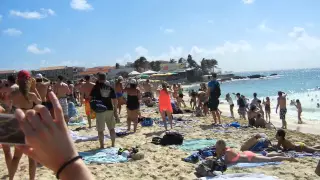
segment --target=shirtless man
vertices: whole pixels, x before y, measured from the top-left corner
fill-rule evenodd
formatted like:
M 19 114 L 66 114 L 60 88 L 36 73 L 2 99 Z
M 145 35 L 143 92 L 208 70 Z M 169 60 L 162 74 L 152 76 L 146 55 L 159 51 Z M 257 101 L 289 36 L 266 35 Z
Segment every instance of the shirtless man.
M 74 89 L 75 89 L 74 92 L 75 90 L 74 94 L 77 102 L 79 102 L 79 104 L 77 105 L 82 106 L 81 96 L 80 91 L 81 87 L 84 83 L 84 81 L 82 78 L 77 84 L 76 82 Z
M 89 127 L 90 129 L 91 127 L 91 119 L 94 118 L 95 118 L 95 114 L 92 110 L 90 106 L 90 94 L 95 84 L 91 82 L 90 81 L 90 76 L 86 75 L 88 76 L 85 76 L 85 83 L 81 86 L 80 91 L 82 101 L 80 102 L 82 103 L 84 99 L 85 105 L 85 111 L 88 119 Z
M 38 74 L 35 76 L 36 80 L 36 85 L 37 91 L 38 91 L 42 101 L 42 105 L 44 105 L 50 111 L 51 115 L 54 115 L 52 103 L 47 98 L 47 93 L 50 85 L 50 81 L 44 77 L 40 74 Z
M 144 96 L 147 97 L 153 98 L 152 86 L 153 88 L 152 83 L 151 85 L 148 78 L 145 83 L 143 85 L 144 92 Z
M 56 95 L 59 101 L 63 111 L 64 117 L 67 124 L 69 120 L 68 113 L 68 108 L 67 95 L 70 94 L 70 90 L 67 84 L 63 82 L 64 78 L 60 75 L 59 74 L 57 82 L 54 86 L 54 92 Z
M 7 81 L 4 86 L 0 90 L 0 92 L 3 96 L 3 107 L 7 113 L 13 113 L 12 108 L 12 101 L 9 97 L 10 94 L 14 91 L 18 90 L 19 88 L 19 87 L 16 83 L 16 77 L 14 76 L 8 76 Z
M 279 106 L 280 108 L 280 118 L 282 121 L 282 128 L 285 129 L 287 128 L 287 123 L 285 118 L 286 118 L 287 109 L 286 106 L 286 94 L 283 92 L 279 91 L 278 94 L 279 97 L 277 99 L 276 114 L 278 111 Z

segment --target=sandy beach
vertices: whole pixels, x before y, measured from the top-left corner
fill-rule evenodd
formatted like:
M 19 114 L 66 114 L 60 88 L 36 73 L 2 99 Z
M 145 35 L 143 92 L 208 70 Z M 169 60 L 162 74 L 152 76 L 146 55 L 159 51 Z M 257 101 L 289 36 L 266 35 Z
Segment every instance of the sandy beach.
M 138 146 L 140 150 L 146 156 L 142 160 L 113 164 L 92 164 L 88 165 L 96 179 L 142 179 L 146 180 L 163 179 L 171 179 L 188 180 L 197 178 L 194 174 L 196 165 L 182 161 L 181 158 L 187 157 L 190 153 L 181 150 L 174 147 L 164 147 L 157 145 L 151 143 L 152 136 L 156 136 L 163 133 L 164 128 L 157 125 L 142 128 L 139 124 L 137 133 L 116 139 L 116 147 L 128 147 Z M 239 150 L 240 144 L 258 132 L 267 134 L 275 144 L 275 131 L 271 130 L 250 128 L 244 129 L 232 129 L 231 133 L 214 132 L 212 125 L 212 117 L 190 117 L 190 114 L 181 114 L 174 117 L 182 117 L 188 119 L 198 120 L 188 124 L 191 127 L 174 127 L 174 130 L 185 134 L 185 140 L 192 139 L 204 139 L 208 138 L 215 139 L 224 139 L 229 143 L 234 145 L 235 149 Z M 285 162 L 279 165 L 272 165 L 254 168 L 228 168 L 225 174 L 236 173 L 262 173 L 268 175 L 276 176 L 280 179 L 291 180 L 311 180 L 319 179 L 314 172 L 318 160 L 310 157 L 299 158 L 297 162 Z M 312 129 L 307 125 L 302 125 L 300 132 L 293 130 L 288 130 L 287 138 L 295 142 L 304 142 L 308 145 L 320 144 L 320 135 L 302 133 L 307 132 L 311 133 L 316 132 L 319 134 L 319 129 Z M 27 157 L 23 156 L 14 179 L 28 179 L 28 164 Z M 53 172 L 44 167 L 37 168 L 36 179 L 43 180 L 56 179 Z M 84 142 L 76 143 L 76 147 L 79 152 L 87 151 L 99 148 L 98 140 L 89 142 Z M 143 105 L 142 110 L 142 115 L 146 117 L 154 117 L 159 118 L 156 108 L 147 108 Z M 5 163 L 3 152 L 1 151 L 1 155 L 0 164 L 1 162 L 0 179 L 7 179 L 7 169 Z M 82 130 L 78 132 L 83 135 L 96 135 L 95 126 L 92 129 Z M 126 111 L 123 110 L 121 116 L 121 123 L 117 127 L 126 127 Z M 229 112 L 226 105 L 221 105 L 220 108 L 227 117 Z M 222 118 L 223 123 L 229 123 L 234 120 L 224 116 Z M 273 117 L 273 123 L 278 127 L 277 118 Z M 81 107 L 80 112 L 83 116 L 85 108 Z M 106 146 L 110 146 L 111 141 L 105 141 Z M 296 127 L 289 123 L 290 129 L 295 129 Z M 244 121 L 241 121 L 242 124 L 248 124 Z M 69 127 L 73 130 L 77 127 Z M 96 121 L 93 121 L 94 126 Z

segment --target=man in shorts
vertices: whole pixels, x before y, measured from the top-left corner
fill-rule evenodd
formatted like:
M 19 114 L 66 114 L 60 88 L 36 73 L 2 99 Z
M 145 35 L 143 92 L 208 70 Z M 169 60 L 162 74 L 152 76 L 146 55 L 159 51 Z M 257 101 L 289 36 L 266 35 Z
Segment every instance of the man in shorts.
M 116 95 L 114 90 L 111 86 L 106 84 L 106 74 L 100 73 L 102 74 L 98 74 L 98 80 L 96 84 L 92 89 L 91 93 L 90 94 L 91 99 L 100 100 L 105 107 L 106 107 L 104 112 L 96 112 L 96 126 L 98 133 L 100 145 L 100 148 L 104 148 L 104 136 L 105 124 L 106 124 L 110 134 L 112 145 L 113 148 L 115 145 L 115 139 L 116 135 L 115 130 L 115 126 L 116 122 L 114 116 L 114 110 L 117 106 L 117 102 Z
M 221 94 L 220 85 L 218 81 L 216 79 L 218 74 L 214 73 L 212 75 L 212 80 L 208 83 L 208 87 L 207 94 L 209 98 L 208 105 L 208 109 L 209 107 L 211 111 L 213 116 L 214 122 L 214 124 L 216 124 L 218 119 L 219 123 L 221 125 L 220 114 L 218 110 L 219 102 L 219 98 Z
M 282 121 L 282 128 L 285 129 L 287 128 L 286 115 L 287 111 L 286 104 L 286 94 L 283 92 L 279 91 L 278 94 L 279 98 L 278 96 L 277 102 L 278 101 L 276 109 L 276 114 L 278 111 L 279 106 L 280 108 L 280 118 Z

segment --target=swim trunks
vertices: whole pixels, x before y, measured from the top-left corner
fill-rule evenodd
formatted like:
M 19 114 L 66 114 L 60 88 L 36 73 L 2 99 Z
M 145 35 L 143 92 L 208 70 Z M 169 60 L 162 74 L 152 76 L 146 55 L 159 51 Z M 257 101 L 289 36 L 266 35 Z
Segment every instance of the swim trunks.
M 219 103 L 219 99 L 213 99 L 209 98 L 208 105 L 208 109 L 209 107 L 211 111 L 217 111 L 218 109 Z
M 286 108 L 281 108 L 280 111 L 280 119 L 284 120 L 286 116 L 287 110 Z
M 68 116 L 68 104 L 66 96 L 65 98 L 60 98 L 58 99 L 63 111 L 64 116 Z
M 96 117 L 96 113 L 91 109 L 90 102 L 88 99 L 85 99 L 85 110 L 87 117 L 90 117 L 90 119 L 95 119 Z

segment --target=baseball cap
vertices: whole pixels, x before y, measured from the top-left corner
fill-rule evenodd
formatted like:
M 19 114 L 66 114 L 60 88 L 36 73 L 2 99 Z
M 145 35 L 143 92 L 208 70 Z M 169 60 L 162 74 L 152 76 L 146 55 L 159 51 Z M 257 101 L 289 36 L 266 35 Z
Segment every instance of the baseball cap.
M 19 71 L 17 76 L 19 81 L 19 79 L 28 78 L 26 79 L 31 78 L 31 76 L 29 72 L 25 70 L 20 70 L 22 71 Z
M 42 74 L 38 73 L 40 74 L 36 74 L 35 78 L 38 79 L 42 79 L 43 78 Z

